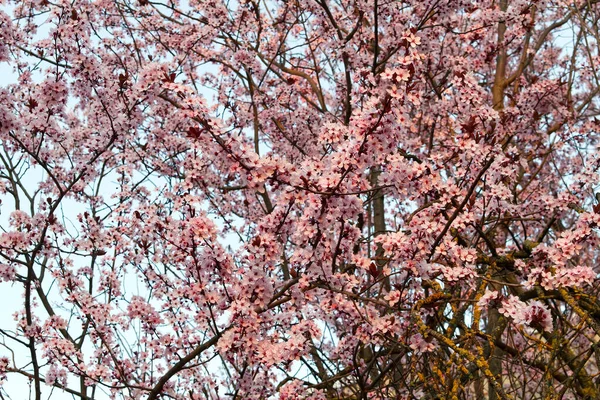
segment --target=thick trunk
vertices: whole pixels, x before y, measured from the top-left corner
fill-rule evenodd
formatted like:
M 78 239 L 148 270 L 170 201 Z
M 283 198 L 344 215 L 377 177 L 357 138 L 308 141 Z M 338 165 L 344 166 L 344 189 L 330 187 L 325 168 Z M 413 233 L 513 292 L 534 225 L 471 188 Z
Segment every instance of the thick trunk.
M 503 18 L 498 24 L 498 30 L 497 45 L 498 53 L 496 61 L 496 68 L 493 87 L 492 88 L 492 104 L 495 110 L 499 111 L 504 108 L 504 94 L 506 75 L 507 54 L 504 41 L 505 41 L 506 24 Z M 502 360 L 503 354 L 502 350 L 494 346 L 491 350 L 489 365 L 491 373 L 497 377 L 499 383 L 502 384 Z M 497 309 L 491 308 L 488 313 L 487 329 L 487 333 L 493 337 L 502 335 L 498 324 L 500 315 Z M 498 399 L 498 395 L 493 385 L 489 381 L 489 400 L 494 400 Z M 499 5 L 500 11 L 506 12 L 508 5 L 508 0 L 500 0 Z
M 374 230 L 373 232 L 375 237 L 386 232 L 385 212 L 384 195 L 380 189 L 374 192 L 372 200 L 373 226 Z M 382 246 L 378 244 L 376 248 L 375 259 L 379 274 L 381 274 L 385 265 L 384 250 Z M 380 167 L 373 167 L 370 178 L 372 187 L 378 187 L 378 178 L 381 172 Z M 383 282 L 385 291 L 389 291 L 391 287 L 389 277 L 385 277 Z

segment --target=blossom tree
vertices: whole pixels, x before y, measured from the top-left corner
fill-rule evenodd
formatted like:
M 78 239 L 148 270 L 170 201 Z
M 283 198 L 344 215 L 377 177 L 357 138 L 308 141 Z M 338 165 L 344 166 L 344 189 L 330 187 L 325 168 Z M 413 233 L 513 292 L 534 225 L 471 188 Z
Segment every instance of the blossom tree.
M 4 0 L 0 15 L 0 67 L 12 71 L 0 84 L 0 221 L 0 293 L 17 290 L 22 296 L 1 299 L 14 310 L 13 319 L 0 321 L 0 398 L 148 399 L 594 399 L 600 397 L 600 306 L 598 272 L 600 214 L 598 137 L 600 76 L 600 5 L 594 0 L 394 0 L 234 0 Z

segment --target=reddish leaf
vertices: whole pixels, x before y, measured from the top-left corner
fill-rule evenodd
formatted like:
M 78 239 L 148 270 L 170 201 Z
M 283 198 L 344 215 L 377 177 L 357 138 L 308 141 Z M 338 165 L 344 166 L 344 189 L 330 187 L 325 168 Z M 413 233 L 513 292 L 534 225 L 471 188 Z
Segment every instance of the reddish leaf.
M 202 132 L 202 130 L 196 127 L 189 127 L 187 133 L 187 137 L 197 140 L 200 136 Z
M 379 276 L 380 272 L 378 269 L 376 264 L 372 261 L 370 265 L 369 266 L 369 273 L 375 278 L 377 278 Z

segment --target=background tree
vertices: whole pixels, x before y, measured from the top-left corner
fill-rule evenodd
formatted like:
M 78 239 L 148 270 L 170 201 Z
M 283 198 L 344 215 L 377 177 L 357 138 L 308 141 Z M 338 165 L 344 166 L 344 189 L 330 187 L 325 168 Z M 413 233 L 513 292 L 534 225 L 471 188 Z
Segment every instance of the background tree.
M 0 325 L 2 397 L 41 399 L 66 393 L 78 399 L 473 399 L 591 399 L 600 397 L 600 304 L 597 275 L 599 214 L 598 177 L 599 6 L 596 1 L 287 0 L 281 1 L 24 0 L 4 4 L 0 17 L 0 62 L 14 71 L 0 87 L 0 186 L 1 196 L 0 275 L 2 288 L 18 289 L 23 297 L 2 299 L 9 304 L 19 304 L 13 320 Z M 21 375 L 29 387 L 9 389 Z

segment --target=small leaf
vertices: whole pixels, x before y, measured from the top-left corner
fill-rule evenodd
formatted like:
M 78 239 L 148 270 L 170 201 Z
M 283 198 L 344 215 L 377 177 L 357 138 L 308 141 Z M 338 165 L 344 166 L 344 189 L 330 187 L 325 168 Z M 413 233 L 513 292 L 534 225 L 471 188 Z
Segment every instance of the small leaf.
M 369 273 L 375 278 L 377 278 L 379 276 L 380 272 L 377 267 L 375 263 L 375 262 L 372 261 L 369 267 Z
M 197 140 L 200 137 L 202 130 L 196 127 L 189 127 L 187 133 L 187 137 Z

